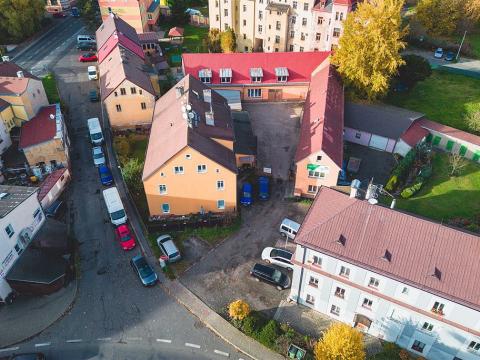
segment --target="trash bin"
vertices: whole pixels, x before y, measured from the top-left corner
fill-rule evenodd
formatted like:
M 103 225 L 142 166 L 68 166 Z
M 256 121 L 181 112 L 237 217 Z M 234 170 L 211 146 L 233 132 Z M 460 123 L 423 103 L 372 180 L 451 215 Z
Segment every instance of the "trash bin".
M 159 261 L 161 268 L 164 269 L 167 265 L 168 257 L 164 255 L 162 255 L 161 257 L 160 255 Z

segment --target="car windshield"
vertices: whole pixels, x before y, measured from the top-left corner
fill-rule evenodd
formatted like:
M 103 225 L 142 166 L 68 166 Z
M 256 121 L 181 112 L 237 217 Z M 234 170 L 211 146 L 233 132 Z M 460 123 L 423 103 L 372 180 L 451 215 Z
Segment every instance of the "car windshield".
M 251 197 L 251 196 L 250 192 L 246 192 L 246 190 L 243 194 L 243 196 L 247 198 Z
M 284 258 L 288 260 L 291 260 L 292 256 L 292 253 L 285 251 L 277 249 L 273 249 L 271 252 L 270 256 L 273 258 L 274 257 L 279 257 Z
M 96 70 L 92 70 L 94 71 L 88 71 L 88 74 L 91 75 L 96 75 Z
M 178 257 L 179 256 L 179 252 L 175 252 L 171 254 L 170 255 L 169 257 L 173 259 L 174 258 Z
M 91 134 L 91 138 L 94 140 L 98 140 L 102 138 L 102 134 L 100 133 L 93 133 L 95 134 Z
M 142 262 L 139 267 L 139 272 L 142 278 L 144 278 L 148 277 L 153 274 L 153 270 L 152 269 L 147 263 L 143 262 Z
M 94 158 L 96 159 L 100 159 L 104 157 L 103 154 L 104 153 L 96 153 L 95 155 L 94 153 Z
M 125 212 L 122 208 L 121 210 L 116 211 L 112 213 L 111 212 L 111 216 L 112 220 L 117 220 L 122 218 L 125 217 Z
M 272 277 L 273 280 L 278 283 L 280 282 L 282 275 L 282 273 L 278 270 L 274 270 Z
M 131 240 L 131 238 L 130 234 L 124 234 L 122 235 L 120 240 L 123 242 Z

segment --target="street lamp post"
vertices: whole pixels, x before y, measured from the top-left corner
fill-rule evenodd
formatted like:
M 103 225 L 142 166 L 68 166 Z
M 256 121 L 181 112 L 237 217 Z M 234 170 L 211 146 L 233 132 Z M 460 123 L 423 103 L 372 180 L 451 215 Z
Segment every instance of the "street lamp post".
M 465 31 L 460 45 L 456 56 L 455 60 L 458 60 L 458 58 L 460 54 L 461 49 L 463 45 L 466 35 L 467 31 Z

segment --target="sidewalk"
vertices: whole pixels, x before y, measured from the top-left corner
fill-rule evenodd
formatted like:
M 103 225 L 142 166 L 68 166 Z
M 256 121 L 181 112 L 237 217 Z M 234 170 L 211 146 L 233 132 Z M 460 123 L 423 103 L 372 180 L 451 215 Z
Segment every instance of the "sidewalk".
M 4 348 L 28 339 L 36 335 L 46 329 L 60 318 L 68 311 L 76 296 L 77 290 L 77 280 L 72 280 L 66 287 L 50 295 L 46 296 L 24 297 L 18 298 L 10 305 L 0 306 L 0 344 L 0 348 Z

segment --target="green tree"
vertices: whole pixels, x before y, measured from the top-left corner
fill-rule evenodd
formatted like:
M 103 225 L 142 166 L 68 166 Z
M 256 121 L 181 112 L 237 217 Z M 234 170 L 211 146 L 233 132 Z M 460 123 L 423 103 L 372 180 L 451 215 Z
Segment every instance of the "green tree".
M 403 84 L 410 88 L 414 85 L 419 81 L 423 81 L 432 74 L 432 71 L 429 62 L 424 57 L 416 55 L 409 55 L 411 54 L 402 56 L 404 64 L 399 67 L 397 79 Z
M 221 33 L 219 29 L 213 28 L 209 30 L 208 35 L 205 40 L 208 51 L 212 53 L 218 53 L 222 52 L 222 51 L 220 43 L 220 39 Z
M 344 23 L 344 32 L 339 41 L 339 47 L 335 52 L 332 58 L 332 62 L 337 68 L 345 83 L 353 88 L 359 96 L 372 100 L 386 93 L 388 89 L 391 78 L 396 74 L 398 69 L 404 62 L 399 54 L 401 50 L 405 48 L 405 44 L 402 39 L 406 33 L 406 29 L 402 25 L 400 13 L 404 0 L 371 0 L 361 2 L 356 10 L 347 17 Z
M 317 342 L 314 348 L 315 360 L 364 360 L 366 356 L 364 349 L 362 333 L 346 324 L 340 323 L 336 323 L 332 325 L 325 331 L 321 340 Z
M 0 0 L 0 36 L 2 41 L 8 40 L 15 41 L 20 41 L 32 35 L 41 28 L 43 17 L 44 19 L 45 3 L 41 0 Z
M 171 18 L 174 25 L 177 26 L 187 24 L 189 21 L 189 16 L 186 12 L 186 11 L 188 7 L 187 2 L 184 0 L 170 0 L 168 1 L 171 13 Z
M 480 110 L 475 110 L 467 115 L 466 118 L 466 122 L 469 128 L 472 132 L 480 133 Z
M 143 170 L 143 162 L 141 162 L 135 158 L 130 158 L 124 165 L 121 169 L 122 175 L 130 191 L 136 195 L 140 194 L 143 190 L 142 174 Z
M 96 0 L 78 0 L 77 5 L 80 10 L 80 13 L 85 22 L 87 26 L 91 31 L 95 31 L 101 24 L 101 20 L 98 15 L 96 7 L 94 1 Z
M 235 52 L 236 48 L 236 36 L 234 30 L 230 28 L 221 33 L 220 38 L 220 46 L 223 53 L 230 53 Z
M 451 35 L 457 28 L 458 24 L 461 19 L 464 12 L 464 7 L 463 0 L 420 0 L 416 8 L 416 18 L 429 34 L 434 36 L 445 35 Z

